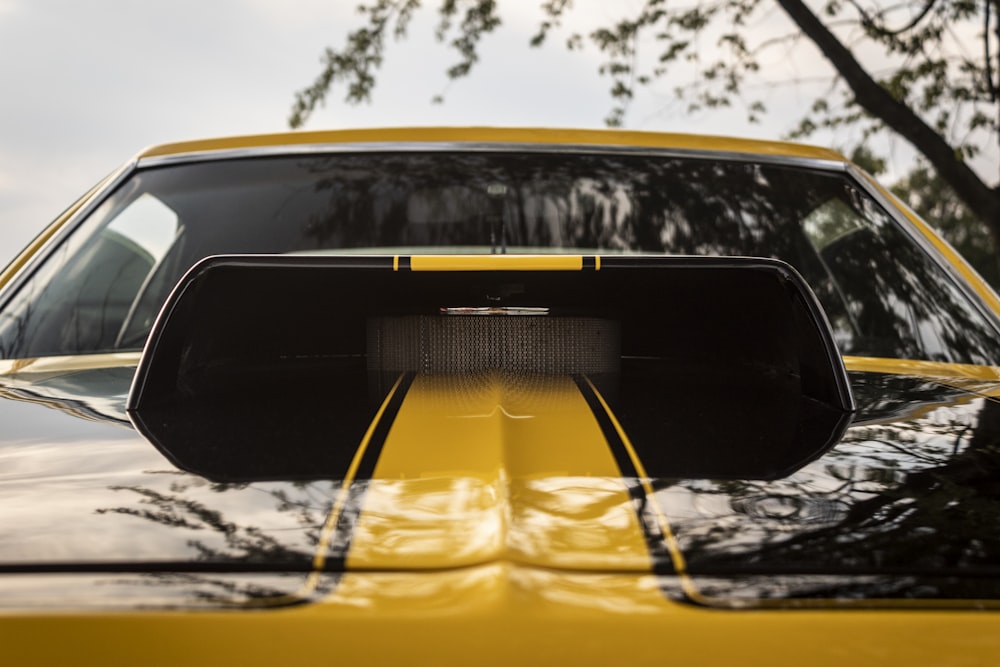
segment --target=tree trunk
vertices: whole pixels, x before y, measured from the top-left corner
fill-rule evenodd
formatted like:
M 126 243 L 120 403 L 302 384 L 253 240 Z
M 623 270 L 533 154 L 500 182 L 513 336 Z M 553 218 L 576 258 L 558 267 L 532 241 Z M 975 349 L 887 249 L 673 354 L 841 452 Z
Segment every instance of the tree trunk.
M 797 26 L 820 50 L 846 82 L 854 95 L 856 101 L 863 109 L 909 141 L 930 163 L 963 201 L 989 228 L 996 248 L 1000 249 L 1000 191 L 986 184 L 960 156 L 957 150 L 908 106 L 892 97 L 861 65 L 844 45 L 801 0 L 778 0 L 778 3 Z

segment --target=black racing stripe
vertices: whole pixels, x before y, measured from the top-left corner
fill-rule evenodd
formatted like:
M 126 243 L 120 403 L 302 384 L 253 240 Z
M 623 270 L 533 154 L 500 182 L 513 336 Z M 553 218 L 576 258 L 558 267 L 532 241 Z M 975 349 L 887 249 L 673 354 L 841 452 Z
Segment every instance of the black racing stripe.
M 582 256 L 582 270 L 596 270 L 596 256 Z
M 416 376 L 416 372 L 407 372 L 402 377 L 399 384 L 377 422 L 349 489 L 347 499 L 337 519 L 337 523 L 330 541 L 323 571 L 343 571 L 346 567 L 346 561 L 355 527 L 362 511 L 364 497 L 389 433 L 404 400 Z
M 402 271 L 405 270 L 411 270 L 411 256 L 398 256 L 398 270 Z
M 415 372 L 411 371 L 404 374 L 399 384 L 377 423 L 355 475 L 355 480 L 364 479 L 370 479 L 374 471 L 375 466 L 380 456 L 391 427 L 416 376 Z
M 575 375 L 573 379 L 595 417 L 619 469 L 631 499 L 633 508 L 643 533 L 652 561 L 652 569 L 655 574 L 676 574 L 676 570 L 654 511 L 651 507 L 640 476 L 618 431 L 594 390 L 584 376 Z

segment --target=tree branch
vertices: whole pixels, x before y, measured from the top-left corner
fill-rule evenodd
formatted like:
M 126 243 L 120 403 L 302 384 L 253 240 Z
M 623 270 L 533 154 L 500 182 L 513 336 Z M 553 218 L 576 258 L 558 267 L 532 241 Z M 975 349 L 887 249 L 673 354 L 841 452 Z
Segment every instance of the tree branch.
M 895 98 L 867 72 L 844 45 L 801 0 L 778 0 L 778 3 L 790 18 L 819 49 L 840 75 L 853 93 L 856 103 L 869 114 L 891 127 L 924 154 L 941 176 L 991 229 L 995 240 L 1000 241 L 1000 195 L 981 180 L 962 158 L 956 149 L 903 102 Z

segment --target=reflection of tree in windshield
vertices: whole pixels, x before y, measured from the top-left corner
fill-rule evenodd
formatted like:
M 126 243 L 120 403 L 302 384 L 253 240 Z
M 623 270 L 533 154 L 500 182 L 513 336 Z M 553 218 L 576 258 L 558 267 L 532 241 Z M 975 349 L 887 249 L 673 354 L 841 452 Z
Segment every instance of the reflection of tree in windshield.
M 873 202 L 842 173 L 782 165 L 643 155 L 500 152 L 360 153 L 183 164 L 138 173 L 139 187 L 122 188 L 121 200 L 150 195 L 170 207 L 186 237 L 163 259 L 164 276 L 145 290 L 142 309 L 153 313 L 181 272 L 201 258 L 211 254 L 309 252 L 579 252 L 765 256 L 786 260 L 801 272 L 823 303 L 843 352 L 856 355 L 981 363 L 1000 362 L 1000 345 L 996 332 L 939 267 Z M 53 339 L 36 333 L 26 339 L 22 331 L 37 331 L 39 326 L 64 327 L 78 309 L 72 302 L 55 310 L 29 280 L 0 323 L 0 353 L 7 357 L 76 353 L 86 349 L 35 349 L 31 341 Z M 136 331 L 118 343 L 134 347 L 145 332 Z M 113 275 L 104 264 L 86 270 Z M 123 211 L 127 200 L 104 208 Z M 69 260 L 77 273 L 85 270 Z
M 319 177 L 315 187 L 328 197 L 323 212 L 310 219 L 306 234 L 319 247 L 359 247 L 458 246 L 496 249 L 500 221 L 504 248 L 577 249 L 595 252 L 632 252 L 698 255 L 745 255 L 775 257 L 789 262 L 805 276 L 825 307 L 845 354 L 987 363 L 998 357 L 995 336 L 950 282 L 886 215 L 839 175 L 786 167 L 710 161 L 594 155 L 579 156 L 498 154 L 339 156 L 308 164 Z M 816 232 L 816 219 L 825 215 L 827 230 Z

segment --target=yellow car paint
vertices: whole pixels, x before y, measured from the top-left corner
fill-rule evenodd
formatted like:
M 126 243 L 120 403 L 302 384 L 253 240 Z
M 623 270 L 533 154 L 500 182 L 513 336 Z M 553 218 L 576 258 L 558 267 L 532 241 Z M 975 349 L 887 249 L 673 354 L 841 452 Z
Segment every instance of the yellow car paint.
M 87 370 L 133 366 L 138 363 L 141 353 L 137 352 L 122 352 L 87 355 L 74 355 L 51 357 L 0 360 L 0 378 L 7 376 L 24 377 L 29 375 L 34 381 L 49 376 L 62 375 L 71 372 Z
M 577 130 L 530 128 L 469 127 L 461 128 L 437 127 L 418 127 L 296 132 L 220 138 L 173 143 L 150 147 L 138 154 L 137 159 L 257 148 L 376 143 L 485 143 L 534 144 L 568 146 L 598 146 L 711 151 L 792 157 L 846 162 L 842 155 L 830 149 L 785 142 L 753 140 L 699 135 L 643 132 L 620 130 Z
M 571 271 L 583 269 L 583 257 L 578 255 L 414 255 L 409 257 L 411 271 L 487 271 L 496 270 L 519 271 Z M 394 260 L 394 269 L 398 271 L 399 259 L 398 255 Z
M 902 375 L 924 376 L 938 378 L 960 378 L 976 380 L 1000 381 L 1000 367 L 994 366 L 918 360 L 844 356 L 845 368 L 850 371 L 862 371 Z

